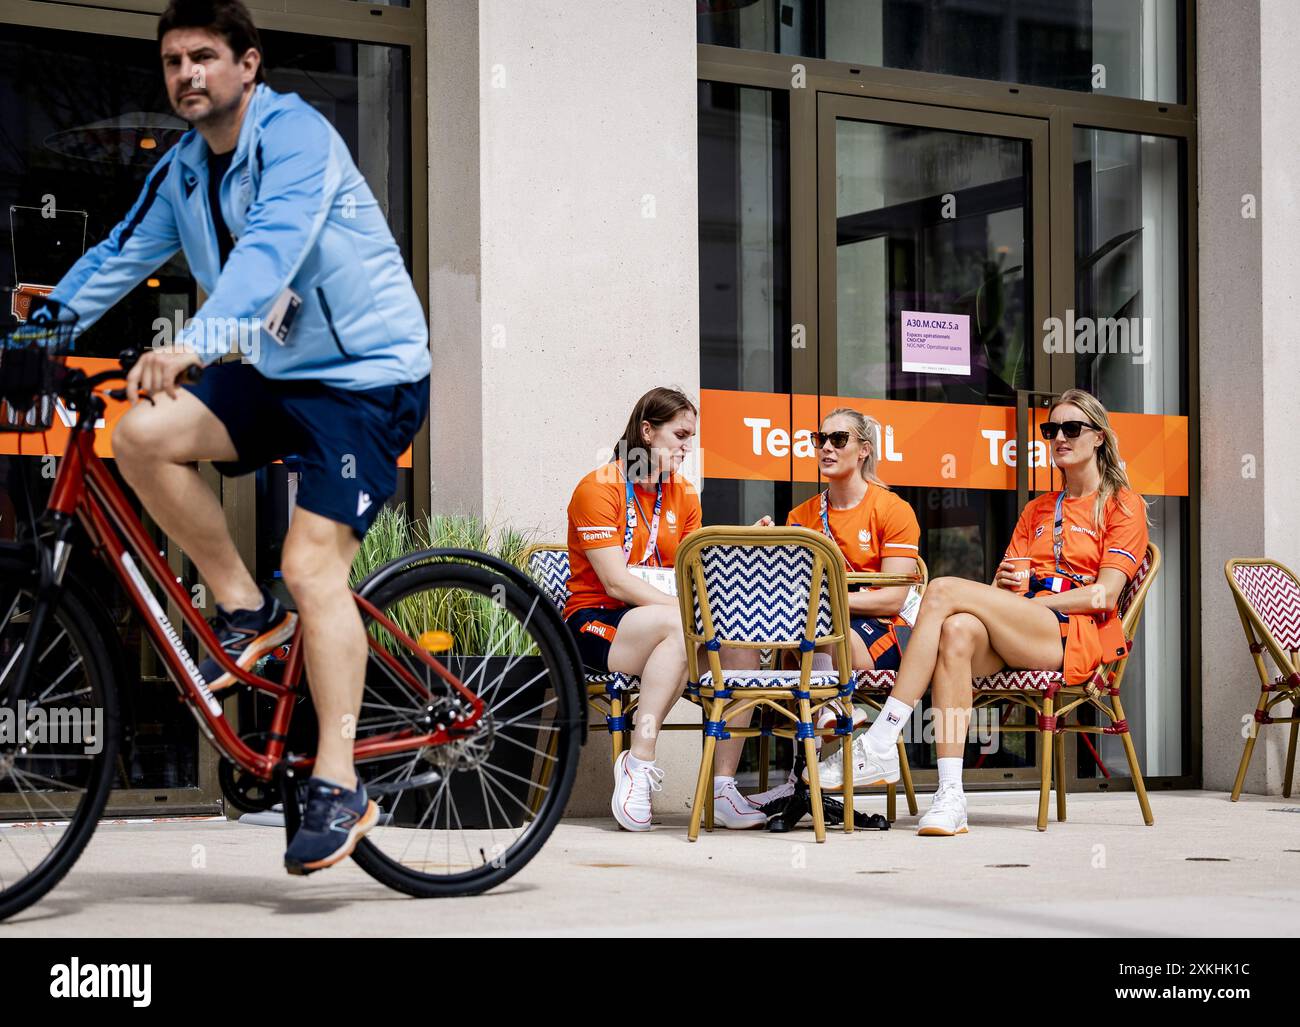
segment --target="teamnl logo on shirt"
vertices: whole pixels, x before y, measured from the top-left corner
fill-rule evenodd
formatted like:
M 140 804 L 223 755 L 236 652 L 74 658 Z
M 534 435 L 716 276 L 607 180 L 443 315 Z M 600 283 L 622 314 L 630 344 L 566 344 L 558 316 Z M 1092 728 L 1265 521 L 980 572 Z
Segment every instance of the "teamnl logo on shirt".
M 861 548 L 865 550 L 869 548 L 871 536 L 870 532 L 865 530 L 860 530 L 858 533 L 858 541 Z
M 588 543 L 605 540 L 613 537 L 613 528 L 608 526 L 592 526 L 579 529 L 579 533 L 584 543 Z

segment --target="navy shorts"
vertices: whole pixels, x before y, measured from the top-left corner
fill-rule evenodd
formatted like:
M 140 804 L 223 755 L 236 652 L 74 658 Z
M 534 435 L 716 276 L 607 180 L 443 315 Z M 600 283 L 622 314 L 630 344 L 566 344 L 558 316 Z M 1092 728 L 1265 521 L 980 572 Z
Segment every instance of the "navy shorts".
M 295 503 L 307 510 L 352 528 L 358 538 L 363 537 L 384 503 L 396 491 L 398 459 L 412 441 L 428 413 L 429 380 L 363 390 L 349 390 L 309 380 L 268 379 L 247 362 L 227 362 L 209 366 L 196 384 L 185 386 L 224 424 L 238 454 L 238 461 L 213 463 L 221 474 L 232 477 L 250 473 L 278 459 L 294 456 L 302 466 Z
M 617 609 L 588 608 L 575 611 L 565 622 L 576 640 L 584 666 L 594 673 L 606 673 L 610 671 L 608 661 L 610 649 L 620 621 L 633 607 L 625 607 Z
M 904 625 L 896 625 L 889 619 L 861 616 L 850 616 L 850 627 L 864 642 L 873 661 L 875 669 L 884 670 L 896 670 L 900 667 L 902 653 L 910 636 L 910 628 Z
M 1044 592 L 1052 591 L 1045 586 L 1041 579 L 1031 573 L 1029 589 L 1026 596 L 1032 598 Z M 1069 619 L 1068 615 L 1054 609 L 1052 610 L 1061 626 L 1061 640 L 1062 648 L 1066 648 Z

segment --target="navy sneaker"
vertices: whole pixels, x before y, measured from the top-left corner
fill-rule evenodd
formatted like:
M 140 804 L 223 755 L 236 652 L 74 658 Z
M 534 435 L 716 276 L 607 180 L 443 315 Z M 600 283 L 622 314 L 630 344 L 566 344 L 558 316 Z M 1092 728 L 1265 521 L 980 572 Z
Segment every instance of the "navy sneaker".
M 217 613 L 209 621 L 223 649 L 241 668 L 250 669 L 262 656 L 291 639 L 297 624 L 297 614 L 286 609 L 264 586 L 261 590 L 263 603 L 260 609 L 228 611 L 217 603 Z M 238 682 L 233 674 L 224 671 L 214 658 L 210 657 L 202 662 L 199 669 L 210 690 L 216 691 Z
M 292 840 L 285 854 L 285 867 L 290 874 L 302 876 L 331 866 L 349 856 L 357 843 L 379 820 L 378 806 L 367 798 L 364 785 L 359 782 L 357 790 L 350 792 L 338 785 L 313 777 L 308 781 L 306 808 L 301 825 Z

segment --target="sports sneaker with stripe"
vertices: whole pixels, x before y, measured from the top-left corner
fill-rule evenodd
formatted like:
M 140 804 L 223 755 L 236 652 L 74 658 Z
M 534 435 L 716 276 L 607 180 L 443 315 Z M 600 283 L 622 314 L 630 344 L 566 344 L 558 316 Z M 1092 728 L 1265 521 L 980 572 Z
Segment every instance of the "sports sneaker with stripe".
M 297 623 L 297 614 L 286 609 L 264 586 L 261 590 L 263 601 L 258 610 L 244 609 L 229 611 L 217 603 L 217 613 L 209 621 L 223 649 L 241 668 L 249 669 L 265 654 L 291 639 Z M 199 670 L 211 690 L 215 692 L 237 682 L 234 675 L 223 671 L 215 659 L 210 656 L 200 664 Z
M 766 825 L 767 816 L 738 791 L 734 778 L 720 787 L 715 779 L 713 800 L 714 806 L 714 822 L 728 829 L 746 829 Z
M 652 805 L 652 792 L 661 791 L 664 773 L 653 763 L 642 762 L 634 769 L 630 768 L 631 752 L 625 751 L 620 753 L 614 764 L 614 787 L 610 808 L 619 825 L 630 831 L 646 831 L 651 829 Z
M 289 874 L 301 876 L 329 867 L 349 856 L 357 843 L 379 820 L 378 806 L 367 797 L 363 783 L 354 791 L 313 776 L 307 784 L 307 802 L 301 825 L 295 834 L 285 854 L 285 867 Z

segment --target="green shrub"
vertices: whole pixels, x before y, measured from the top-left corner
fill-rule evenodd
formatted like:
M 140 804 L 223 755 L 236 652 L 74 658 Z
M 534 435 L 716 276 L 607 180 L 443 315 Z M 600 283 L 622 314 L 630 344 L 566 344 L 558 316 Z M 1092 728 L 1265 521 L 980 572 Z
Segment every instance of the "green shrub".
M 523 554 L 531 541 L 529 535 L 509 526 L 496 527 L 473 516 L 431 515 L 419 522 L 410 522 L 403 506 L 384 508 L 371 526 L 352 565 L 350 584 L 354 587 L 373 570 L 411 552 L 431 548 L 456 548 L 491 554 L 523 570 Z M 385 612 L 406 633 L 417 640 L 424 631 L 436 630 L 447 631 L 455 638 L 454 652 L 458 655 L 530 655 L 517 620 L 489 596 L 482 596 L 458 589 L 419 593 L 402 600 Z M 372 634 L 391 650 L 394 642 L 382 629 L 372 625 Z

